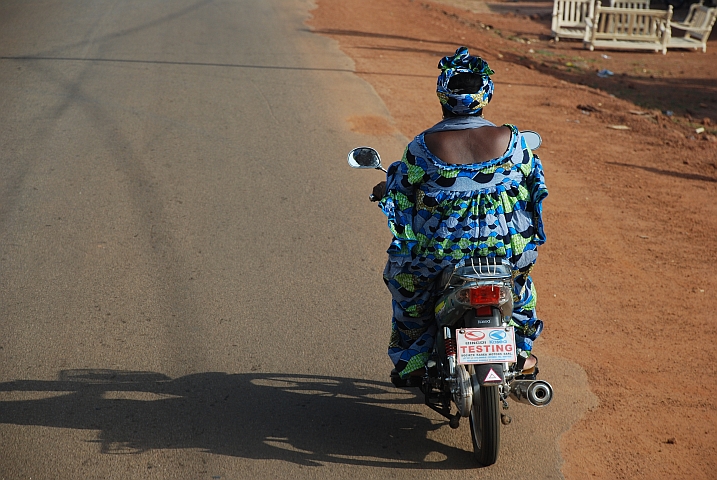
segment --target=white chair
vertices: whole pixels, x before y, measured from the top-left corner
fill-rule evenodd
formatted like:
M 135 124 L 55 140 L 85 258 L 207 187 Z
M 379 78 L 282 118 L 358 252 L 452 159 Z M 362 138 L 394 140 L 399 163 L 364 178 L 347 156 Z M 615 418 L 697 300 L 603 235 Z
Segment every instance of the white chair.
M 703 52 L 706 52 L 706 43 L 717 18 L 717 8 L 708 8 L 701 3 L 691 5 L 687 16 L 683 22 L 670 22 L 671 35 L 666 48 L 691 48 L 696 49 L 701 48 Z M 685 31 L 684 36 L 678 37 L 671 36 L 673 29 Z
M 586 27 L 585 19 L 593 15 L 594 4 L 594 0 L 554 0 L 551 29 L 555 41 L 559 41 L 561 37 L 566 38 L 583 39 Z

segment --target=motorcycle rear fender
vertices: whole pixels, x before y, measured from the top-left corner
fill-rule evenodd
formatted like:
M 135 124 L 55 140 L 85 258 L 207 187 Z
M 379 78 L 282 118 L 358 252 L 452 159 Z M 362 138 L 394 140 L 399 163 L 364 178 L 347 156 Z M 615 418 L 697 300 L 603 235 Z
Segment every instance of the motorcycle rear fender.
M 480 386 L 488 386 L 499 385 L 504 382 L 504 378 L 503 365 L 498 363 L 492 364 L 479 364 L 473 365 L 476 378 Z
M 498 385 L 504 383 L 504 378 L 503 365 L 499 363 L 491 364 L 479 364 L 473 365 L 476 378 L 480 386 L 485 386 Z M 469 311 L 464 316 L 464 323 L 467 328 L 485 327 L 498 327 L 502 325 L 502 316 L 499 308 L 493 307 L 491 316 L 480 316 L 476 315 L 475 311 Z
M 463 317 L 463 324 L 469 328 L 501 327 L 503 318 L 500 309 L 497 307 L 492 307 L 492 315 L 488 316 L 478 316 L 475 310 L 470 310 L 465 313 Z

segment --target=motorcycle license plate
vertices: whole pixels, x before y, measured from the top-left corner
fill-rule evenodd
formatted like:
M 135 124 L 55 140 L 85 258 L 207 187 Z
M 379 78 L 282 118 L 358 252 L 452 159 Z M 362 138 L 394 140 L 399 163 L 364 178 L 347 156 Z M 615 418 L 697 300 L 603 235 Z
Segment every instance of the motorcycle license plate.
M 499 327 L 495 328 L 468 328 L 456 330 L 457 360 L 459 364 L 513 363 L 517 360 L 514 331 L 513 327 Z

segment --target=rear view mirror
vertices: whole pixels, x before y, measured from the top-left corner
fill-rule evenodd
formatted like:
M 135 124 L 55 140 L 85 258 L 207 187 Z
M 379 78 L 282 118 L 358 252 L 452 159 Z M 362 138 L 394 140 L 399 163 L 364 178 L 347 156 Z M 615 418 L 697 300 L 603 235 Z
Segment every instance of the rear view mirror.
M 356 168 L 366 168 L 379 169 L 383 170 L 380 157 L 377 151 L 370 147 L 359 147 L 350 151 L 348 155 L 348 162 L 351 167 Z
M 520 131 L 528 147 L 532 150 L 537 150 L 540 146 L 542 144 L 542 140 L 541 136 L 537 133 L 533 131 L 525 130 L 527 131 Z

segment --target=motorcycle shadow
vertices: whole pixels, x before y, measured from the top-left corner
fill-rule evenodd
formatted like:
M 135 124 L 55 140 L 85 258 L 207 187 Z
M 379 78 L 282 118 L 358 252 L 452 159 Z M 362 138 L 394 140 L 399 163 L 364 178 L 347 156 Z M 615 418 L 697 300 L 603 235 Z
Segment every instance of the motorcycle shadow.
M 260 373 L 232 374 L 213 372 L 195 374 L 173 379 L 159 373 L 110 370 L 67 370 L 61 372 L 57 381 L 19 380 L 0 384 L 0 423 L 64 428 L 98 430 L 97 440 L 103 454 L 130 454 L 159 449 L 200 449 L 207 452 L 251 459 L 274 459 L 310 466 L 334 463 L 397 468 L 463 469 L 476 468 L 472 453 L 431 439 L 431 432 L 447 425 L 443 420 L 433 420 L 412 410 L 422 402 L 417 389 L 395 389 L 390 383 L 322 376 Z

